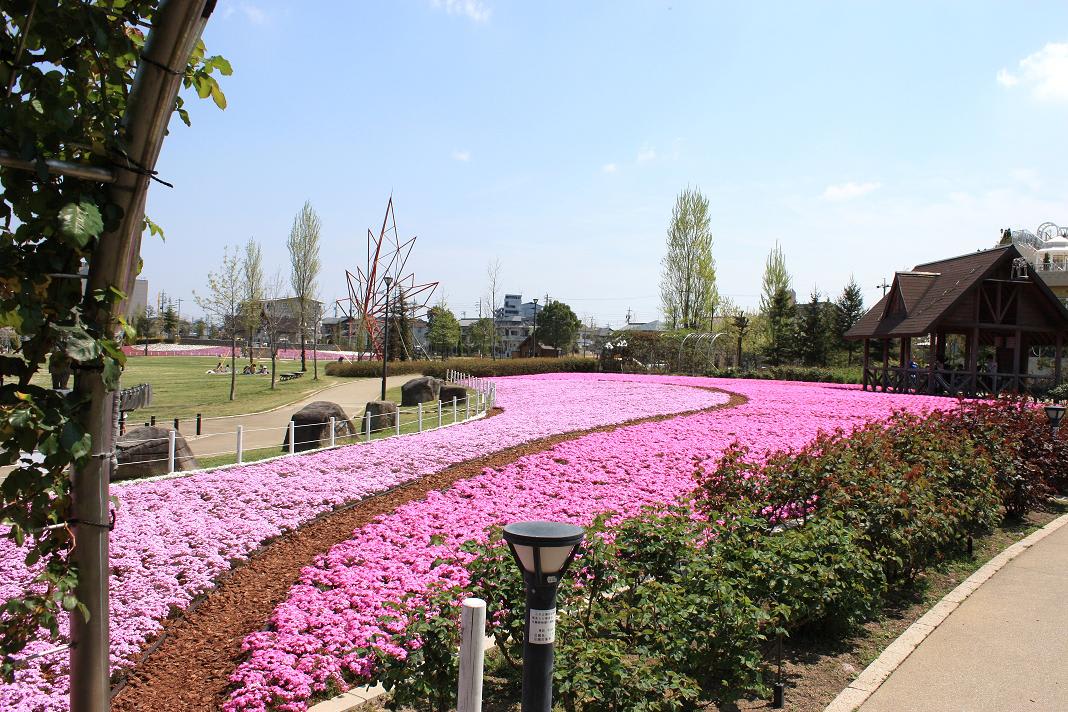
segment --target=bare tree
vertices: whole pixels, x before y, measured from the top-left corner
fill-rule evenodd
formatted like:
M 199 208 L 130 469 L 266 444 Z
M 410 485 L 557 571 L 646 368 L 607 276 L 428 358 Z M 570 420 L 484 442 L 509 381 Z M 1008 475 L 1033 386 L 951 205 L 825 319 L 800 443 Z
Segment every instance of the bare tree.
M 493 320 L 494 326 L 491 332 L 491 357 L 496 359 L 498 336 L 496 326 L 496 319 L 500 296 L 500 276 L 501 266 L 499 258 L 495 258 L 488 263 L 487 272 L 488 284 L 487 286 L 488 292 L 486 300 L 489 304 L 491 312 L 490 319 Z
M 289 316 L 289 312 L 282 302 L 285 295 L 285 282 L 280 271 L 276 272 L 265 284 L 261 313 L 261 324 L 268 340 L 268 348 L 271 360 L 271 389 L 275 390 L 277 381 L 277 356 L 283 321 Z
M 230 249 L 226 247 L 221 265 L 217 272 L 209 272 L 207 276 L 208 290 L 207 295 L 199 295 L 194 291 L 194 300 L 204 311 L 220 320 L 224 333 L 228 335 L 231 342 L 231 379 L 229 399 L 234 400 L 236 396 L 236 342 L 241 312 L 242 290 L 242 277 L 236 254 L 231 254 Z
M 301 361 L 301 370 L 306 372 L 306 337 L 310 303 L 317 291 L 317 279 L 320 269 L 319 245 L 321 225 L 319 218 L 308 200 L 307 201 L 294 219 L 287 245 L 290 254 L 291 268 L 290 282 L 295 296 L 298 300 Z
M 241 267 L 242 285 L 242 320 L 247 338 L 248 355 L 251 365 L 254 361 L 254 356 L 252 348 L 254 337 L 260 326 L 264 285 L 261 247 L 251 236 L 244 246 L 244 256 Z

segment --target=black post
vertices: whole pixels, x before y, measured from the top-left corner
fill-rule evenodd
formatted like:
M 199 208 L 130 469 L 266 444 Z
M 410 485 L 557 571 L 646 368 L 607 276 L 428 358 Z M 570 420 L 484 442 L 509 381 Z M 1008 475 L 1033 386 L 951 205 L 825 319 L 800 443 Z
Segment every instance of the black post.
M 539 351 L 537 343 L 536 329 L 537 325 L 537 299 L 533 299 L 534 310 L 532 336 L 532 350 L 530 356 L 535 357 L 538 355 Z
M 200 413 L 196 413 L 196 435 L 201 435 L 202 431 L 202 417 Z
M 150 424 L 151 426 L 155 426 L 156 422 L 156 415 L 155 417 L 154 415 L 150 417 Z
M 555 605 L 558 583 L 538 585 L 534 573 L 524 573 L 527 607 L 524 634 L 522 695 L 522 712 L 552 712 L 552 673 L 554 661 L 555 623 Z
M 180 429 L 179 423 L 180 419 L 176 417 L 173 422 L 174 428 L 175 431 L 179 431 Z
M 777 639 L 777 646 L 778 668 L 777 681 L 774 685 L 773 690 L 773 697 L 772 708 L 776 709 L 780 709 L 784 708 L 784 690 L 782 660 L 782 633 L 780 632 Z
M 126 424 L 126 414 L 125 410 L 120 412 L 119 427 L 119 432 L 120 436 L 125 434 Z

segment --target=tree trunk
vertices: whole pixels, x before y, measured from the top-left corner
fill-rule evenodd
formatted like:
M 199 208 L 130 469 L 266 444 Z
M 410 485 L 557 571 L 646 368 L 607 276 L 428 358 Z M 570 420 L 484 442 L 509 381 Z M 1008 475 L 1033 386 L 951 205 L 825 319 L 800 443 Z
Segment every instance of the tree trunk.
M 229 399 L 231 401 L 235 400 L 236 390 L 236 329 L 232 331 L 231 348 L 231 379 Z
M 272 345 L 271 350 L 271 390 L 276 390 L 276 350 Z
M 301 372 L 307 372 L 306 363 L 306 326 L 302 309 L 302 314 L 300 322 L 300 338 L 301 360 Z

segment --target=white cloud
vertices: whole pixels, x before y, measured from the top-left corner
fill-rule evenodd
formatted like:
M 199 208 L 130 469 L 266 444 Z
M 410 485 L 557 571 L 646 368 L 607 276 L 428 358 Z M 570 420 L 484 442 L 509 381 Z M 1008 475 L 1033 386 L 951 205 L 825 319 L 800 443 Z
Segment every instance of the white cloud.
M 1038 100 L 1057 102 L 1068 102 L 1068 43 L 1047 43 L 1045 47 L 1019 61 L 1017 72 L 1013 73 L 1004 68 L 999 71 L 996 78 L 998 83 L 1007 88 L 1023 85 L 1029 88 L 1033 96 Z
M 466 162 L 470 160 L 471 156 L 470 152 L 467 150 L 455 150 L 452 154 L 452 158 L 457 161 Z
M 617 168 L 617 164 L 613 163 L 608 163 L 603 165 L 601 169 L 603 173 L 612 173 L 616 172 Z
M 834 202 L 851 200 L 868 194 L 881 187 L 881 183 L 877 182 L 867 182 L 859 183 L 851 181 L 844 183 L 828 185 L 822 195 L 823 199 Z
M 475 22 L 480 23 L 488 22 L 492 11 L 480 0 L 432 0 L 432 6 L 436 8 L 443 9 L 449 14 L 463 15 Z
M 644 147 L 637 153 L 637 162 L 642 163 L 654 160 L 657 155 L 655 149 L 648 147 Z

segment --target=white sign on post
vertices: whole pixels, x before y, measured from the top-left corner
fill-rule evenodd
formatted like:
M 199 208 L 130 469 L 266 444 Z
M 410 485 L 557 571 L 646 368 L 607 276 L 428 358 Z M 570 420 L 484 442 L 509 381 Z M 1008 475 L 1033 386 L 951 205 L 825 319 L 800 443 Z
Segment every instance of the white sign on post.
M 555 641 L 556 608 L 546 610 L 530 609 L 529 642 L 532 644 L 553 644 Z

